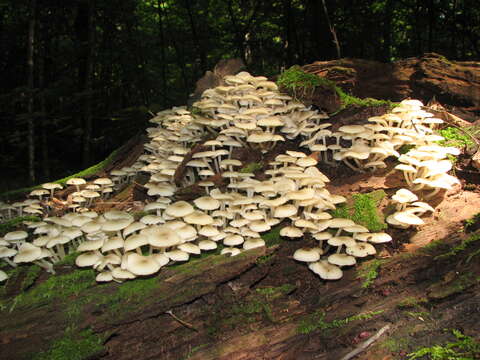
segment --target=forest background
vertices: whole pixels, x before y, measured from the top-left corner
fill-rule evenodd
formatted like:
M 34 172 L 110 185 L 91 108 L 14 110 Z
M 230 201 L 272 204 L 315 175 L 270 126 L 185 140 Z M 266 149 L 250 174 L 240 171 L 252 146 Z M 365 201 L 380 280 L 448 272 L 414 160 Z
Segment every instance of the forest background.
M 172 106 L 186 104 L 197 80 L 220 60 L 235 57 L 241 58 L 249 71 L 256 75 L 274 76 L 294 64 L 307 64 L 314 61 L 348 57 L 389 62 L 433 51 L 455 60 L 480 60 L 480 8 L 477 0 L 216 0 L 71 0 L 0 0 L 0 191 L 61 178 L 101 160 L 135 134 L 143 131 L 151 114 Z

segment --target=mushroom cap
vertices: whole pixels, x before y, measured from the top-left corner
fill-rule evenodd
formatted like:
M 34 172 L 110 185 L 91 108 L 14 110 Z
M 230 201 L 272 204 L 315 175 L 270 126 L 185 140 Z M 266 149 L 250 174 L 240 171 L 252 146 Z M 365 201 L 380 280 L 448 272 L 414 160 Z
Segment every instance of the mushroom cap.
M 397 212 L 392 215 L 393 219 L 403 224 L 410 225 L 420 225 L 424 224 L 424 222 L 421 218 L 414 214 L 408 211 L 400 211 L 402 212 Z
M 372 233 L 368 234 L 370 235 L 367 239 L 368 242 L 376 244 L 381 243 L 389 242 L 392 241 L 392 237 L 388 234 L 384 232 L 379 232 L 381 233 Z
M 191 243 L 185 243 L 178 245 L 178 249 L 188 253 L 191 254 L 197 254 L 197 255 L 201 253 L 201 250 L 199 246 L 195 244 Z
M 205 197 L 201 197 L 194 200 L 194 203 L 199 209 L 204 210 L 215 210 L 219 208 L 221 204 L 220 201 L 217 200 L 209 196 L 203 196 Z
M 133 221 L 133 217 L 129 218 L 121 218 L 113 220 L 108 220 L 103 223 L 102 222 L 101 229 L 104 231 L 108 232 L 119 231 L 124 229 L 130 225 Z
M 346 236 L 336 236 L 329 239 L 328 240 L 328 244 L 332 246 L 341 246 L 343 245 L 347 247 L 354 246 L 356 242 L 355 241 L 352 237 Z
M 2 270 L 0 270 L 0 282 L 5 281 L 7 278 L 8 280 L 8 276 L 7 273 L 6 273 Z
M 42 188 L 49 190 L 60 189 L 62 189 L 62 186 L 60 184 L 56 183 L 44 183 L 43 185 L 42 183 Z
M 128 256 L 127 265 L 126 269 L 135 275 L 140 276 L 144 276 L 153 274 L 159 271 L 161 267 L 159 263 L 154 259 L 150 256 L 143 256 L 136 253 L 133 253 Z
M 188 261 L 189 259 L 189 253 L 186 252 L 178 249 L 177 250 L 169 251 L 170 252 L 165 252 L 165 255 L 173 261 Z
M 291 204 L 287 204 L 276 207 L 274 211 L 273 216 L 277 218 L 283 218 L 290 217 L 296 215 L 298 210 L 297 207 Z
M 29 243 L 23 243 L 19 248 L 18 252 L 15 256 L 13 260 L 16 263 L 28 262 L 32 262 L 41 257 L 41 248 Z
M 198 242 L 198 245 L 201 250 L 206 250 L 204 251 L 212 250 L 216 249 L 218 246 L 216 242 L 212 240 L 202 240 Z
M 28 233 L 24 231 L 15 231 L 11 232 L 8 232 L 8 233 L 4 235 L 3 239 L 10 242 L 16 242 L 21 241 L 27 238 L 28 237 Z
M 208 225 L 213 223 L 213 218 L 207 214 L 200 211 L 195 211 L 190 214 L 184 217 L 185 222 L 196 225 Z
M 221 250 L 220 254 L 225 255 L 235 256 L 241 253 L 241 250 L 237 248 L 231 247 L 226 247 Z
M 376 251 L 373 245 L 369 243 L 361 242 L 362 243 L 357 243 L 353 246 L 347 247 L 346 252 L 349 255 L 351 255 L 355 257 L 365 257 L 367 256 L 376 254 Z
M 336 280 L 340 279 L 343 275 L 342 270 L 337 266 L 329 263 L 325 260 L 321 260 L 317 262 L 313 262 L 308 265 L 309 269 L 318 275 L 323 279 L 328 280 Z
M 240 235 L 236 234 L 232 234 L 227 236 L 223 239 L 223 241 L 224 245 L 229 246 L 235 246 L 240 245 L 244 243 L 244 238 Z
M 113 276 L 111 272 L 109 271 L 104 271 L 97 274 L 96 279 L 97 282 L 109 282 L 113 280 Z
M 280 235 L 284 237 L 296 238 L 304 236 L 303 235 L 303 231 L 300 229 L 296 227 L 292 226 L 285 226 L 287 227 L 283 227 L 280 231 Z
M 178 245 L 183 242 L 180 236 L 173 230 L 169 227 L 165 225 L 155 225 L 144 229 L 140 231 L 140 234 L 147 236 L 149 244 L 155 247 L 164 248 Z
M 100 249 L 103 245 L 105 241 L 104 239 L 100 239 L 96 240 L 88 240 L 83 242 L 77 247 L 77 251 L 79 252 L 83 252 L 92 251 Z
M 315 262 L 319 260 L 320 258 L 320 254 L 315 249 L 305 248 L 299 248 L 301 249 L 297 249 L 293 255 L 293 258 L 298 261 L 305 262 Z
M 147 235 L 141 234 L 133 234 L 135 235 L 131 235 L 123 242 L 124 251 L 127 252 L 149 244 L 149 240 Z
M 94 265 L 102 259 L 102 256 L 95 252 L 91 251 L 90 252 L 86 252 L 79 255 L 75 260 L 76 265 L 79 267 L 90 267 Z
M 328 227 L 331 228 L 342 228 L 354 226 L 356 225 L 352 220 L 344 218 L 333 218 L 329 220 L 329 224 Z
M 328 257 L 328 263 L 336 265 L 341 267 L 344 266 L 351 266 L 356 264 L 356 260 L 355 257 L 345 254 L 333 254 Z
M 407 189 L 400 189 L 392 196 L 392 200 L 393 200 L 399 203 L 407 203 L 415 201 L 419 200 L 418 199 L 417 195 L 416 195 L 409 190 Z
M 262 238 L 258 237 L 254 238 L 248 238 L 243 244 L 243 248 L 244 250 L 248 250 L 260 247 L 265 246 L 265 242 Z
M 120 268 L 121 267 L 117 267 L 112 270 L 112 274 L 113 278 L 121 280 L 129 279 L 133 279 L 137 277 L 136 276 L 128 270 Z

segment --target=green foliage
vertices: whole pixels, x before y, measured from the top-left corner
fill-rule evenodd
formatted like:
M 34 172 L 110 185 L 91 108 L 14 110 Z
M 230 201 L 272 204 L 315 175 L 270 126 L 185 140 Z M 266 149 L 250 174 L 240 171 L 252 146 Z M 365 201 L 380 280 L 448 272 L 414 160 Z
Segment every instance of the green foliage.
M 264 240 L 267 247 L 271 247 L 273 246 L 281 243 L 282 239 L 280 235 L 280 232 L 283 227 L 282 225 L 277 225 L 268 232 L 261 234 L 261 238 Z
M 357 273 L 357 277 L 363 279 L 362 288 L 369 288 L 373 284 L 374 280 L 378 277 L 378 273 L 381 265 L 385 263 L 385 260 L 378 259 L 374 259 L 363 263 L 358 267 Z
M 69 254 L 68 254 L 61 260 L 56 263 L 55 262 L 55 267 L 64 266 L 73 266 L 77 257 L 80 253 L 78 252 L 74 252 Z
M 304 72 L 300 66 L 295 65 L 282 72 L 278 78 L 277 83 L 280 87 L 292 93 L 294 97 L 303 96 L 309 92 L 314 92 L 315 87 L 319 86 L 323 84 L 327 84 L 330 86 L 334 86 L 334 83 L 329 81 L 325 79 L 321 79 L 317 75 L 311 74 Z M 301 91 L 298 95 L 297 91 Z
M 297 328 L 297 332 L 301 334 L 308 334 L 314 331 L 318 330 L 322 330 L 326 334 L 328 334 L 328 331 L 333 329 L 342 327 L 350 323 L 355 321 L 359 321 L 368 320 L 379 314 L 383 313 L 383 310 L 367 312 L 368 313 L 355 315 L 342 319 L 338 320 L 334 320 L 331 322 L 326 322 L 325 319 L 326 313 L 320 310 L 308 316 L 300 322 Z
M 480 213 L 476 213 L 470 218 L 465 221 L 464 226 L 465 231 L 468 232 L 476 230 L 479 226 L 480 228 Z
M 18 227 L 25 221 L 37 222 L 40 221 L 40 218 L 36 216 L 21 216 L 11 219 L 7 220 L 7 221 L 0 224 L 0 236 L 2 236 L 9 232 L 17 230 Z
M 461 130 L 455 127 L 448 127 L 438 131 L 440 135 L 444 137 L 445 140 L 439 141 L 439 144 L 443 146 L 452 146 L 460 148 L 467 148 L 476 144 L 472 139 L 472 137 L 466 134 Z M 467 131 L 469 130 L 464 130 Z
M 454 329 L 452 332 L 456 339 L 456 341 L 446 343 L 445 345 L 435 345 L 431 347 L 425 347 L 408 354 L 408 360 L 420 359 L 421 358 L 435 360 L 472 360 L 480 356 L 480 342 L 469 336 L 464 335 L 458 330 Z
M 83 360 L 103 350 L 103 339 L 95 334 L 90 330 L 85 330 L 77 333 L 73 328 L 68 328 L 62 338 L 53 341 L 50 345 L 49 350 L 37 354 L 33 356 L 33 360 Z
M 387 194 L 382 190 L 378 190 L 367 194 L 353 194 L 352 197 L 353 204 L 349 205 L 342 204 L 332 211 L 332 217 L 347 218 L 352 220 L 358 224 L 365 226 L 372 232 L 377 232 L 386 228 L 387 226 L 384 221 L 382 214 L 378 211 L 377 207 L 380 202 Z
M 342 105 L 339 111 L 351 106 L 369 107 L 382 106 L 388 105 L 390 109 L 395 107 L 397 104 L 390 101 L 384 100 L 380 100 L 372 98 L 367 98 L 361 99 L 345 93 L 343 89 L 335 85 L 335 89 L 342 102 Z

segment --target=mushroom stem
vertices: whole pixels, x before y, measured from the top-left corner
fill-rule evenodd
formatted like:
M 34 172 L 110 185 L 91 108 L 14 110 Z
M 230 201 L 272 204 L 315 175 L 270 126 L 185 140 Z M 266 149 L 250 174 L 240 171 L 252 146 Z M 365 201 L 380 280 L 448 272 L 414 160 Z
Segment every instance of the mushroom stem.
M 13 262 L 13 261 L 7 258 L 3 258 L 4 261 L 14 268 L 18 267 L 17 266 L 17 264 Z
M 53 267 L 53 264 L 47 261 L 43 260 L 35 260 L 37 261 L 33 261 L 33 263 L 39 266 L 44 269 L 48 272 L 55 274 L 55 271 Z

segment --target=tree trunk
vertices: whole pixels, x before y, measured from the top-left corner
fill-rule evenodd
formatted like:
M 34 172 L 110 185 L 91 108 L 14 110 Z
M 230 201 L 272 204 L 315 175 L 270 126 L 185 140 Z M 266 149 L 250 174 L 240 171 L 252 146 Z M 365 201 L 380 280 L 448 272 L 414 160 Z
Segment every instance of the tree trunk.
M 165 41 L 165 37 L 163 21 L 163 9 L 162 11 L 163 1 L 161 0 L 157 0 L 158 23 L 160 46 L 160 53 L 162 66 L 161 68 L 162 90 L 162 107 L 166 109 L 167 103 L 167 83 L 166 76 L 167 68 L 166 55 L 165 48 L 167 45 Z
M 49 145 L 48 133 L 46 130 L 47 123 L 46 112 L 46 102 L 45 93 L 46 89 L 45 84 L 45 66 L 46 46 L 45 42 L 41 48 L 40 54 L 38 58 L 38 67 L 39 71 L 38 80 L 38 86 L 40 90 L 40 116 L 41 120 L 40 124 L 41 140 L 42 168 L 42 176 L 45 181 L 49 181 L 50 177 L 49 150 Z
M 333 38 L 333 41 L 335 45 L 337 57 L 339 60 L 341 57 L 341 53 L 340 46 L 335 29 L 332 23 L 331 23 L 326 4 L 325 0 L 322 0 L 322 3 L 326 20 L 331 33 Z
M 31 0 L 30 7 L 31 14 L 30 15 L 28 37 L 28 53 L 27 57 L 28 79 L 28 83 L 29 95 L 27 108 L 28 114 L 28 128 L 27 132 L 28 154 L 28 168 L 29 182 L 33 185 L 36 179 L 35 168 L 35 140 L 34 117 L 34 60 L 35 38 L 36 10 L 36 0 Z
M 91 149 L 92 127 L 93 127 L 92 120 L 92 94 L 93 86 L 94 42 L 95 42 L 94 35 L 95 28 L 94 26 L 95 0 L 89 0 L 88 3 L 88 44 L 87 42 L 88 50 L 86 61 L 85 82 L 84 90 L 85 96 L 84 130 L 83 157 L 83 166 L 86 167 L 91 164 Z
M 207 64 L 207 57 L 204 50 L 199 37 L 194 20 L 194 17 L 192 12 L 192 8 L 189 0 L 185 0 L 185 7 L 187 11 L 191 29 L 192 36 L 199 56 L 200 64 L 200 68 L 202 75 L 207 69 L 208 71 Z

